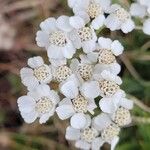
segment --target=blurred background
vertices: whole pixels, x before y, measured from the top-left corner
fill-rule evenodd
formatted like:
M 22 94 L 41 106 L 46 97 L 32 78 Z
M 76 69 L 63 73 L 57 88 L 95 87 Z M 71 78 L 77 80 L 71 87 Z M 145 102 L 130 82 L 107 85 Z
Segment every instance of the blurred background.
M 50 119 L 47 124 L 41 125 L 37 122 L 29 125 L 24 122 L 19 113 L 17 106 L 17 98 L 26 93 L 26 88 L 21 83 L 19 75 L 19 71 L 22 67 L 26 66 L 26 62 L 29 57 L 40 55 L 46 59 L 46 52 L 42 49 L 36 46 L 35 41 L 35 35 L 39 27 L 39 23 L 49 16 L 58 16 L 64 14 L 71 15 L 71 11 L 67 6 L 67 0 L 0 0 L 0 150 L 73 150 L 75 149 L 72 144 L 66 141 L 64 137 L 65 133 L 65 129 L 68 123 L 67 121 L 60 121 L 56 115 Z M 135 103 L 134 109 L 132 110 L 133 122 L 128 128 L 123 128 L 120 134 L 121 139 L 116 149 L 119 150 L 150 150 L 150 36 L 143 34 L 141 30 L 136 30 L 126 35 L 119 31 L 115 32 L 111 32 L 107 29 L 103 29 L 99 34 L 101 36 L 105 35 L 114 39 L 119 39 L 125 47 L 125 53 L 117 59 L 122 66 L 122 70 L 120 74 L 123 80 L 122 88 L 127 92 L 129 98 L 133 99 Z M 130 0 L 114 0 L 127 8 L 131 2 Z M 109 150 L 109 145 L 104 145 L 103 150 Z

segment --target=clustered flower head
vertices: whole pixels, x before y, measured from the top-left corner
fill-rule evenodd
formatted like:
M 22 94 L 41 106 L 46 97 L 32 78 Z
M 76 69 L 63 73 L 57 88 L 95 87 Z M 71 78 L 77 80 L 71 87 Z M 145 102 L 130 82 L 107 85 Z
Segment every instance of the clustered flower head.
M 46 50 L 49 62 L 46 63 L 40 56 L 33 57 L 28 59 L 28 66 L 21 69 L 20 73 L 22 82 L 27 88 L 28 91 L 26 95 L 22 96 L 18 99 L 18 105 L 21 115 L 26 123 L 32 123 L 38 118 L 40 124 L 45 123 L 56 113 L 61 120 L 69 119 L 70 123 L 66 130 L 66 139 L 75 142 L 75 147 L 86 150 L 98 150 L 102 147 L 104 143 L 109 143 L 112 150 L 114 149 L 119 140 L 120 129 L 129 125 L 132 121 L 130 111 L 133 107 L 133 102 L 127 98 L 125 93 L 121 88 L 122 81 L 118 74 L 120 73 L 121 67 L 117 61 L 117 57 L 123 53 L 124 49 L 123 45 L 117 39 L 113 40 L 107 37 L 101 36 L 99 31 L 106 27 L 110 29 L 111 31 L 120 30 L 125 34 L 132 31 L 135 27 L 131 15 L 142 17 L 149 16 L 150 10 L 149 2 L 143 0 L 139 0 L 131 5 L 130 12 L 118 4 L 111 4 L 111 0 L 68 0 L 69 7 L 73 10 L 74 16 L 67 16 L 63 15 L 55 19 L 56 18 L 51 17 L 43 21 L 40 25 L 40 29 L 36 35 L 37 46 L 42 47 Z M 150 21 L 146 20 L 143 29 L 145 33 L 148 33 L 150 25 L 147 25 Z M 55 88 L 51 86 L 53 81 L 57 85 Z

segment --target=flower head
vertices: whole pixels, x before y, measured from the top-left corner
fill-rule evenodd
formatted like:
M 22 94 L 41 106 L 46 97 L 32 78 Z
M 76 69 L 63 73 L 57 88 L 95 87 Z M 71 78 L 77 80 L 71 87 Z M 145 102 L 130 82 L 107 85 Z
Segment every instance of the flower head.
M 37 57 L 33 57 L 29 59 L 28 60 L 28 64 L 31 68 L 26 67 L 21 69 L 20 73 L 22 82 L 24 85 L 28 87 L 28 89 L 32 89 L 39 85 L 41 83 L 49 83 L 52 79 L 52 74 L 51 67 L 43 63 L 45 62 L 43 61 L 42 57 L 38 56 Z
M 93 150 L 97 150 L 102 146 L 102 142 L 101 144 L 99 140 L 100 138 L 100 132 L 95 128 L 94 127 L 91 123 L 91 121 L 89 121 L 88 123 L 87 121 L 87 126 L 85 128 L 81 129 L 76 129 L 72 127 L 71 126 L 67 127 L 66 132 L 66 139 L 68 140 L 75 141 L 75 147 L 82 149 L 88 150 L 92 149 Z
M 55 112 L 55 108 L 57 104 L 59 101 L 59 95 L 58 97 L 57 93 L 50 89 L 48 85 L 46 85 L 42 84 L 38 86 L 33 90 L 29 91 L 26 96 L 23 96 L 18 99 L 18 105 L 21 115 L 25 121 L 25 122 L 30 123 L 34 122 L 38 117 L 41 124 L 46 122 L 54 113 Z
M 110 8 L 109 13 L 110 13 L 108 17 L 106 18 L 105 23 L 106 27 L 110 29 L 112 31 L 121 29 L 124 33 L 127 33 L 132 31 L 135 27 L 135 25 L 131 18 L 131 17 L 130 13 L 123 8 L 119 5 L 117 4 L 113 4 Z
M 69 17 L 65 16 L 62 16 L 57 19 L 57 20 L 54 18 L 49 18 L 42 22 L 40 25 L 41 30 L 37 32 L 37 33 L 36 37 L 37 45 L 41 47 L 45 47 L 48 52 L 49 59 L 50 58 L 55 59 L 72 58 L 72 57 L 76 50 L 75 49 L 72 42 L 69 37 L 68 34 L 72 29 L 71 25 L 65 24 L 64 20 L 68 21 Z
M 133 108 L 133 102 L 130 100 L 126 98 L 125 99 L 125 95 L 124 91 L 120 91 L 122 90 L 119 91 L 111 97 L 106 97 L 102 98 L 99 102 L 99 105 L 102 111 L 106 113 L 112 114 L 116 113 L 117 110 L 121 107 L 122 107 L 129 110 Z
M 88 97 L 88 95 L 82 95 L 78 88 L 78 85 L 74 82 L 70 80 L 61 85 L 60 89 L 62 93 L 62 94 L 66 96 L 66 98 L 65 98 L 60 102 L 58 107 L 57 107 L 56 111 L 60 119 L 65 120 L 63 119 L 67 119 L 71 117 L 71 125 L 75 128 L 83 128 L 85 126 L 86 116 L 85 114 L 88 112 L 91 112 L 89 113 L 94 114 L 94 109 L 97 107 L 95 103 L 94 98 Z M 80 120 L 80 122 L 76 121 L 79 120 Z
M 74 0 L 68 0 L 69 7 L 70 6 L 73 10 L 74 14 L 78 15 L 83 18 L 86 23 L 90 22 L 91 20 L 91 26 L 95 29 L 97 30 L 98 29 L 103 26 L 105 18 L 104 14 L 107 9 L 110 5 L 111 1 L 109 0 L 77 0 L 75 3 Z

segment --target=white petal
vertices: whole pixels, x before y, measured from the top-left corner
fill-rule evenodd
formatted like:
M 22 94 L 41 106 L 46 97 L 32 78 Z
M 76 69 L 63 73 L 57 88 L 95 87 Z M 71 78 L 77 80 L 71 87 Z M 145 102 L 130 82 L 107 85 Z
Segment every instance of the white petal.
M 96 116 L 93 120 L 93 126 L 99 130 L 100 131 L 107 127 L 112 123 L 108 115 L 104 113 L 99 114 L 101 115 Z
M 150 35 L 150 19 L 148 19 L 144 22 L 143 27 L 143 32 L 146 34 Z
M 95 138 L 92 142 L 92 150 L 99 150 L 104 143 L 104 141 L 99 137 L 97 138 Z
M 32 76 L 29 76 L 22 78 L 22 82 L 26 87 L 27 85 L 28 90 L 32 90 L 33 89 L 39 85 L 39 82 L 36 77 Z
M 73 16 L 69 18 L 70 25 L 74 28 L 77 29 L 81 28 L 85 26 L 85 22 L 84 21 L 81 17 L 77 16 Z
M 82 10 L 81 10 L 79 11 L 78 11 L 75 13 L 76 15 L 81 17 L 84 21 L 84 22 L 86 25 L 89 21 L 90 23 L 90 18 L 88 14 L 86 14 L 88 13 Z
M 90 98 L 97 98 L 95 97 L 99 96 L 99 91 L 100 91 L 98 82 L 94 81 L 89 81 L 91 82 L 86 82 L 82 85 L 81 90 L 82 93 L 85 97 Z
M 51 115 L 52 117 L 52 114 L 51 113 L 47 113 L 43 115 L 42 115 L 39 120 L 39 123 L 42 124 L 47 122 Z M 54 113 L 53 112 L 53 114 L 54 114 Z
M 135 16 L 143 18 L 146 14 L 146 8 L 143 6 L 137 3 L 132 3 L 130 8 L 130 12 L 132 16 Z
M 99 105 L 102 111 L 106 113 L 112 113 L 117 109 L 114 103 L 112 98 L 103 98 L 99 101 Z
M 69 118 L 75 113 L 74 109 L 72 105 L 60 105 L 62 106 L 58 106 L 56 109 L 57 114 L 61 120 L 64 120 Z
M 45 20 L 40 24 L 40 28 L 47 33 L 48 33 L 48 34 L 57 30 L 56 25 L 56 19 L 51 17 Z
M 67 127 L 66 131 L 66 135 L 65 136 L 67 140 L 78 140 L 80 137 L 80 130 L 73 128 L 70 126 L 68 127 Z
M 126 22 L 121 25 L 121 29 L 124 33 L 128 33 L 132 31 L 135 27 L 135 26 L 134 22 L 130 19 L 129 18 Z
M 70 38 L 73 44 L 76 49 L 80 49 L 82 45 L 81 41 L 76 30 L 72 30 L 69 34 L 68 37 L 69 35 L 69 40 Z
M 71 62 L 70 67 L 73 72 L 76 72 L 78 67 L 79 63 L 78 59 L 72 59 Z
M 121 106 L 127 109 L 132 109 L 133 107 L 133 101 L 126 98 L 121 98 L 120 103 Z
M 26 77 L 33 76 L 33 70 L 30 68 L 25 67 L 20 70 L 20 75 L 22 79 Z
M 101 48 L 111 49 L 109 48 L 111 48 L 112 40 L 108 38 L 100 37 L 98 40 L 98 42 Z
M 106 18 L 105 23 L 106 27 L 110 29 L 112 31 L 114 31 L 120 28 L 121 23 L 115 16 L 111 14 L 112 15 L 110 15 Z
M 105 18 L 104 15 L 100 15 L 94 19 L 91 24 L 92 27 L 97 30 L 101 28 L 103 26 Z
M 117 144 L 119 141 L 119 137 L 117 135 L 116 138 L 115 136 L 111 142 L 111 150 L 115 150 L 115 148 Z
M 36 41 L 38 46 L 41 47 L 45 47 L 47 49 L 49 45 L 49 35 L 46 33 L 42 31 L 38 31 L 36 34 Z
M 61 16 L 57 19 L 56 24 L 59 29 L 62 30 L 66 32 L 70 32 L 72 29 L 71 24 L 70 26 L 69 19 L 71 17 L 66 16 L 62 15 L 64 16 Z
M 48 96 L 49 98 L 53 103 L 54 104 L 56 105 L 60 100 L 60 98 L 57 92 L 53 90 L 49 90 L 49 95 Z
M 113 43 L 111 45 L 111 50 L 115 56 L 120 56 L 118 55 L 122 54 L 122 53 L 124 49 L 124 48 L 121 43 L 117 40 L 113 41 Z
M 105 10 L 110 6 L 111 2 L 111 0 L 94 0 L 99 3 L 101 7 Z
M 86 41 L 82 43 L 82 47 L 84 52 L 87 53 L 89 53 L 95 50 L 96 46 L 96 41 L 92 40 L 88 41 Z
M 112 63 L 114 64 L 111 64 L 109 68 L 111 73 L 113 73 L 115 75 L 119 74 L 121 70 L 121 66 L 117 63 Z
M 68 0 L 68 6 L 71 8 L 73 8 L 76 3 L 76 0 Z
M 57 46 L 53 45 L 50 45 L 48 49 L 48 56 L 51 60 L 51 58 L 56 59 L 64 59 L 63 52 L 63 48 L 61 48 Z
M 24 113 L 28 113 L 35 109 L 36 102 L 35 101 L 32 97 L 27 96 L 23 96 L 19 98 L 18 98 L 17 102 L 18 104 L 19 110 Z
M 87 122 L 86 117 L 83 113 L 77 113 L 71 117 L 70 122 L 71 126 L 76 129 L 81 129 L 85 127 Z
M 35 88 L 34 91 L 39 95 L 42 97 L 45 96 L 49 96 L 50 92 L 50 87 L 48 85 L 44 84 L 41 84 Z
M 76 84 L 76 83 L 73 82 L 75 81 L 69 81 L 65 83 L 60 87 L 60 89 L 63 95 L 65 95 L 67 97 L 72 99 L 76 97 L 78 94 L 79 93 L 78 88 Z
M 79 7 L 82 9 L 86 9 L 88 7 L 89 3 L 90 0 L 78 0 L 76 1 L 76 5 L 77 9 Z
M 93 115 L 94 113 L 94 109 L 98 107 L 97 106 L 94 100 L 95 99 L 90 99 L 89 101 L 88 99 L 88 104 L 87 108 L 89 112 Z
M 66 58 L 60 59 L 51 59 L 50 57 L 49 61 L 50 61 L 52 66 L 58 67 L 59 66 L 66 65 Z
M 37 56 L 35 57 L 29 58 L 28 61 L 28 65 L 32 68 L 36 68 L 42 66 L 44 63 L 43 59 L 41 58 L 43 57 Z
M 63 54 L 65 58 L 71 59 L 73 56 L 76 50 L 71 41 L 68 41 L 67 45 L 66 46 L 63 50 Z
M 21 114 L 23 118 L 26 123 L 32 123 L 37 119 L 38 115 L 36 111 L 32 111 L 29 113 L 21 113 Z
M 64 105 L 72 105 L 71 99 L 67 98 L 65 98 L 59 102 L 59 106 Z
M 78 140 L 77 142 L 76 140 L 75 146 L 78 148 L 86 150 L 90 150 L 91 144 L 90 144 L 87 142 L 82 140 Z

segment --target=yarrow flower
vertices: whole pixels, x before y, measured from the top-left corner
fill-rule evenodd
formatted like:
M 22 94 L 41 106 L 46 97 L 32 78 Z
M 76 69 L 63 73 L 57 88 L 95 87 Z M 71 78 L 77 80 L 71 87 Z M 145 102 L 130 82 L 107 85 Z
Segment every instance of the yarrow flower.
M 103 26 L 105 18 L 104 14 L 107 9 L 109 8 L 111 1 L 109 0 L 78 0 L 76 1 L 72 0 L 68 0 L 68 4 L 73 10 L 74 14 L 78 15 L 84 19 L 86 23 L 90 22 L 91 20 L 91 26 L 95 29 L 97 30 L 98 29 Z
M 51 67 L 43 63 L 45 62 L 43 61 L 42 57 L 38 56 L 37 57 L 33 57 L 28 59 L 28 64 L 31 68 L 26 67 L 21 69 L 20 73 L 22 82 L 24 85 L 28 87 L 28 89 L 32 89 L 39 85 L 41 83 L 46 83 L 46 84 L 50 82 L 52 79 L 52 72 Z
M 67 127 L 66 132 L 66 139 L 68 140 L 75 141 L 75 146 L 78 148 L 88 150 L 92 149 L 93 150 L 97 150 L 99 149 L 101 145 L 100 146 L 99 140 L 100 132 L 96 129 L 94 127 L 91 122 L 91 120 L 90 120 L 86 122 L 86 127 L 82 129 L 76 129 L 70 126 Z
M 130 13 L 119 5 L 117 4 L 113 4 L 110 8 L 108 12 L 109 12 L 109 16 L 106 18 L 105 23 L 106 27 L 110 29 L 112 31 L 121 29 L 124 33 L 127 33 L 132 31 L 135 27 L 135 25 L 131 18 L 131 17 Z
M 48 54 L 49 58 L 58 59 L 68 58 L 72 58 L 72 57 L 76 50 L 73 44 L 68 35 L 68 34 L 72 29 L 72 27 L 70 26 L 66 26 L 62 21 L 62 17 L 65 17 L 65 19 L 69 19 L 68 18 L 67 16 L 62 16 L 61 18 L 60 16 L 57 20 L 54 18 L 49 18 L 42 22 L 40 25 L 41 30 L 37 32 L 36 41 L 37 41 L 37 45 L 41 47 L 45 47 L 48 52 Z
M 39 121 L 41 124 L 46 122 L 50 117 L 54 115 L 55 110 L 56 106 L 59 101 L 59 97 L 57 93 L 54 91 L 49 89 L 51 88 L 47 85 L 40 84 L 42 85 L 38 85 L 35 89 L 28 92 L 27 95 L 23 96 L 18 99 L 18 106 L 21 114 L 25 121 L 25 122 L 30 123 L 34 122 L 38 117 L 39 119 Z
M 122 45 L 118 40 L 112 41 L 112 40 L 108 38 L 101 37 L 98 39 L 98 43 L 96 51 L 94 51 L 96 55 L 97 53 L 97 58 L 96 62 L 97 64 L 95 66 L 94 73 L 96 74 L 100 74 L 102 71 L 107 70 L 114 74 L 118 74 L 120 72 L 121 68 L 119 64 L 117 63 L 116 58 L 115 56 L 119 56 L 121 53 L 122 55 L 122 53 L 124 49 Z
M 114 150 L 117 143 L 118 143 L 119 139 L 120 127 L 116 124 L 112 122 L 107 114 L 101 113 L 103 114 L 97 115 L 99 116 L 94 117 L 93 122 L 94 127 L 101 133 L 100 139 L 99 137 L 98 141 L 101 147 L 104 143 L 109 143 L 111 146 L 111 150 Z

